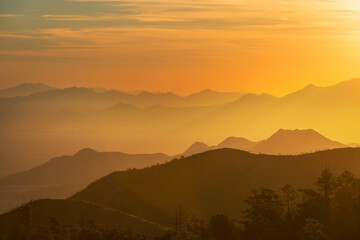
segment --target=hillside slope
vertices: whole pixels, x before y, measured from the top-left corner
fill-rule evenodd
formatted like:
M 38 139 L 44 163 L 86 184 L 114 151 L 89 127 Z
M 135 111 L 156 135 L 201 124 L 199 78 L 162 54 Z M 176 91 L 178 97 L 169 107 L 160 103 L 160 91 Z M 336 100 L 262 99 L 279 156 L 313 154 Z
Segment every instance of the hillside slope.
M 32 228 L 41 225 L 48 224 L 50 218 L 55 218 L 61 223 L 73 225 L 78 224 L 85 223 L 90 220 L 94 220 L 96 223 L 104 225 L 111 229 L 112 228 L 118 228 L 124 231 L 130 229 L 134 232 L 151 236 L 157 236 L 164 232 L 164 228 L 159 225 L 150 222 L 134 216 L 113 209 L 82 201 L 70 200 L 38 200 L 27 204 L 30 208 L 30 224 Z M 20 207 L 6 214 L 0 215 L 0 236 L 5 237 L 9 234 L 12 228 L 23 221 Z
M 231 149 L 219 149 L 195 155 L 158 166 L 141 170 L 114 173 L 95 182 L 79 193 L 75 194 L 72 198 L 94 202 L 131 213 L 151 220 L 163 223 L 169 223 L 175 206 L 180 204 L 190 214 L 195 213 L 204 217 L 208 217 L 214 214 L 223 213 L 233 217 L 240 217 L 240 211 L 244 206 L 244 200 L 249 194 L 252 189 L 263 186 L 278 189 L 286 183 L 299 187 L 310 187 L 316 180 L 320 173 L 326 166 L 336 173 L 349 170 L 359 177 L 360 173 L 360 149 L 347 148 L 332 150 L 297 156 L 282 156 L 258 155 Z
M 91 149 L 83 149 L 74 155 L 58 157 L 52 159 L 46 163 L 24 172 L 20 172 L 6 177 L 0 178 L 0 209 L 0 213 L 7 211 L 14 207 L 29 201 L 44 198 L 66 198 L 85 187 L 93 181 L 109 174 L 115 171 L 123 171 L 132 168 L 141 168 L 165 162 L 172 158 L 164 154 L 133 154 L 135 155 L 113 152 L 97 152 Z
M 163 163 L 171 159 L 171 157 L 164 154 L 129 154 L 113 152 L 97 152 L 94 150 L 86 148 L 71 156 L 67 156 L 57 157 L 44 164 L 29 170 L 11 175 L 0 179 L 0 185 L 59 185 L 68 184 L 89 183 L 101 177 L 116 171 L 123 171 L 132 168 L 142 168 L 153 165 Z

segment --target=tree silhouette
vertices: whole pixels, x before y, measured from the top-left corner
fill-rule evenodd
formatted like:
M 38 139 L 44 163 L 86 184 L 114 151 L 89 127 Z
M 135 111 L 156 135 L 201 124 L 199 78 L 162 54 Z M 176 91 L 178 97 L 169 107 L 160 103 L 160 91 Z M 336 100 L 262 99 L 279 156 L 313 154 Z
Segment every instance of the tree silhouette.
M 252 195 L 248 197 L 245 201 L 250 207 L 244 211 L 245 215 L 245 228 L 254 238 L 252 239 L 267 239 L 269 240 L 274 239 L 279 239 L 283 233 L 282 229 L 283 223 L 282 217 L 284 212 L 284 205 L 282 200 L 279 194 L 270 189 L 261 189 L 260 191 L 256 190 L 252 190 Z
M 293 216 L 295 212 L 295 207 L 296 203 L 297 193 L 296 189 L 292 187 L 288 184 L 287 184 L 281 189 L 282 191 L 282 193 L 284 201 L 286 205 L 286 212 L 288 222 L 293 220 Z
M 330 172 L 328 168 L 327 167 L 322 171 L 321 175 L 317 181 L 316 184 L 319 188 L 319 190 L 323 193 L 326 200 L 329 201 L 330 197 L 333 193 L 333 192 L 335 185 L 335 180 L 334 175 Z

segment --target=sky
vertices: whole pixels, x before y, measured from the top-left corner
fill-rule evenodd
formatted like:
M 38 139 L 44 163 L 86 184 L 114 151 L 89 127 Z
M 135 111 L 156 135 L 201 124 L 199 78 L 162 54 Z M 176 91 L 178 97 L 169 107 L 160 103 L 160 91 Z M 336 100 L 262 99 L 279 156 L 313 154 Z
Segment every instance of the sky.
M 360 77 L 360 1 L 355 0 L 142 0 L 0 0 L 0 89 L 26 82 L 41 82 L 57 87 L 83 86 L 109 88 L 128 91 L 144 90 L 165 92 L 170 91 L 181 94 L 185 94 L 202 90 L 265 92 L 280 95 L 296 90 L 310 83 L 320 86 L 328 86 L 344 80 Z

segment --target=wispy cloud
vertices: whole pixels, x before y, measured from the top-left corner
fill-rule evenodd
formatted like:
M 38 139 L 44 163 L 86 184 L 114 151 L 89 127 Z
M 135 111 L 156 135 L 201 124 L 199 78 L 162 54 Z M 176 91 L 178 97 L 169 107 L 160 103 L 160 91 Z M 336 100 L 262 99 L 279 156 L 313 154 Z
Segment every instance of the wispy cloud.
M 9 18 L 21 16 L 22 15 L 12 14 L 0 14 L 0 18 Z
M 8 10 L 19 14 L 4 14 L 0 16 L 6 18 L 0 26 L 0 38 L 29 39 L 47 39 L 48 41 L 40 42 L 44 47 L 36 47 L 38 52 L 48 50 L 56 56 L 63 54 L 68 55 L 72 52 L 74 57 L 84 54 L 84 49 L 89 49 L 88 55 L 101 55 L 122 54 L 126 52 L 153 51 L 168 51 L 178 49 L 191 49 L 197 54 L 207 48 L 218 49 L 217 54 L 225 54 L 230 48 L 237 49 L 244 45 L 249 49 L 270 46 L 275 42 L 281 42 L 285 39 L 306 38 L 320 39 L 322 35 L 330 36 L 348 33 L 353 34 L 357 29 L 356 25 L 349 23 L 359 21 L 359 17 L 355 16 L 349 17 L 349 11 L 358 11 L 350 8 L 350 4 L 339 7 L 339 3 L 346 0 L 331 1 L 319 0 L 214 0 L 175 0 L 171 1 L 159 0 L 88 0 L 44 1 L 34 0 L 32 8 L 26 9 L 16 8 Z M 16 44 L 4 39 L 2 46 L 2 50 L 11 49 L 21 51 L 25 48 L 29 48 L 30 44 Z M 19 16 L 20 20 L 13 20 L 15 16 Z M 25 0 L 12 0 L 19 3 Z M 26 54 L 36 53 L 33 51 Z M 18 26 L 13 28 L 8 26 Z
M 105 15 L 90 16 L 82 15 L 52 15 L 48 14 L 50 15 L 42 15 L 42 19 L 43 18 L 47 20 L 58 21 L 109 21 L 120 20 L 125 18 L 124 15 L 109 14 Z

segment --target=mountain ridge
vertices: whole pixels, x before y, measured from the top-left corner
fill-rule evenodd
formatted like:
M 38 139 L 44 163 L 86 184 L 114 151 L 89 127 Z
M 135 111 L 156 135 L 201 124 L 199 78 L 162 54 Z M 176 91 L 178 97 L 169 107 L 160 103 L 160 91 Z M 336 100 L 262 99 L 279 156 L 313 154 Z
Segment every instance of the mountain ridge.
M 297 129 L 293 130 L 279 129 L 279 130 L 266 139 L 258 142 L 254 142 L 242 137 L 229 137 L 217 145 L 209 146 L 205 144 L 201 147 L 195 148 L 193 145 L 181 155 L 188 156 L 202 152 L 222 148 L 230 148 L 247 151 L 253 153 L 260 153 L 276 155 L 297 155 L 305 153 L 309 153 L 317 151 L 338 148 L 350 147 L 337 141 L 333 141 L 325 137 L 313 129 Z
M 207 218 L 214 214 L 226 214 L 232 217 L 239 217 L 239 213 L 244 206 L 245 197 L 249 195 L 252 189 L 263 187 L 279 189 L 286 183 L 298 188 L 306 188 L 312 186 L 323 169 L 327 166 L 335 175 L 350 169 L 356 177 L 360 175 L 360 148 L 344 148 L 340 149 L 327 150 L 295 156 L 288 155 L 280 156 L 260 154 L 254 154 L 239 150 L 231 149 L 217 149 L 174 160 L 165 164 L 145 169 L 126 172 L 116 172 L 94 182 L 80 192 L 71 197 L 71 199 L 85 200 L 97 203 L 127 212 L 160 223 L 167 223 L 171 218 L 174 206 L 180 204 L 189 214 L 196 213 L 201 217 Z M 157 209 L 157 212 L 149 212 L 148 206 L 153 206 L 152 210 Z
M 34 94 L 34 93 L 43 92 L 56 89 L 56 88 L 51 87 L 42 83 L 25 83 L 12 87 L 0 90 L 0 98 L 8 98 L 24 96 L 28 96 Z
M 70 156 L 68 155 L 52 158 L 44 164 L 39 165 L 26 171 L 19 172 L 0 178 L 0 195 L 3 196 L 0 206 L 0 212 L 2 212 L 34 199 L 44 198 L 66 198 L 78 191 L 93 181 L 102 177 L 114 171 L 120 170 L 124 171 L 129 169 L 142 168 L 161 163 L 171 160 L 171 157 L 161 153 L 149 154 L 128 154 L 116 152 L 98 152 L 89 148 L 85 148 Z
M 0 138 L 1 146 L 0 172 L 2 176 L 37 165 L 56 155 L 73 152 L 87 145 L 91 145 L 98 149 L 116 149 L 121 146 L 121 152 L 162 152 L 165 147 L 168 154 L 175 155 L 182 151 L 183 146 L 198 139 L 207 141 L 212 143 L 219 142 L 228 136 L 245 136 L 251 139 L 263 139 L 281 128 L 290 129 L 314 129 L 344 143 L 360 142 L 359 136 L 351 133 L 360 131 L 360 115 L 358 110 L 360 101 L 358 79 L 343 83 L 344 87 L 337 86 L 316 88 L 316 93 L 302 93 L 295 97 L 270 97 L 266 95 L 251 95 L 238 98 L 234 101 L 219 105 L 188 109 L 169 107 L 144 108 L 129 110 L 134 107 L 122 105 L 112 111 L 105 109 L 122 101 L 122 96 L 115 92 L 101 93 L 90 93 L 93 95 L 79 98 L 69 98 L 67 91 L 57 90 L 55 96 L 41 98 L 37 95 L 37 101 L 33 96 L 9 99 L 0 99 L 0 106 L 2 134 Z M 168 105 L 174 105 L 174 102 L 168 102 Z M 149 102 L 145 101 L 149 105 L 156 104 Z M 28 146 L 19 150 L 20 146 Z M 40 96 L 47 95 L 43 92 Z
M 31 185 L 45 183 L 51 185 L 87 182 L 107 174 L 117 169 L 120 170 L 126 170 L 130 168 L 142 168 L 167 161 L 171 159 L 171 157 L 162 153 L 146 154 L 129 154 L 118 152 L 98 152 L 90 148 L 84 148 L 76 153 L 72 156 L 65 155 L 63 156 L 53 158 L 44 164 L 38 166 L 31 169 L 0 178 L 0 185 L 6 183 L 16 184 L 19 179 L 14 182 L 16 178 L 23 177 L 22 181 L 20 180 L 21 184 L 27 184 Z M 69 171 L 73 172 L 73 176 L 67 180 L 63 179 L 57 180 L 57 177 L 62 175 L 54 174 L 60 170 L 58 169 L 67 169 L 66 174 L 69 174 Z M 86 165 L 86 169 L 81 168 L 85 160 Z M 78 173 L 82 170 L 82 176 Z M 99 172 L 95 174 L 94 170 L 99 171 Z M 38 172 L 34 175 L 33 171 Z M 43 176 L 38 179 L 40 175 Z M 48 179 L 42 179 L 43 177 Z

